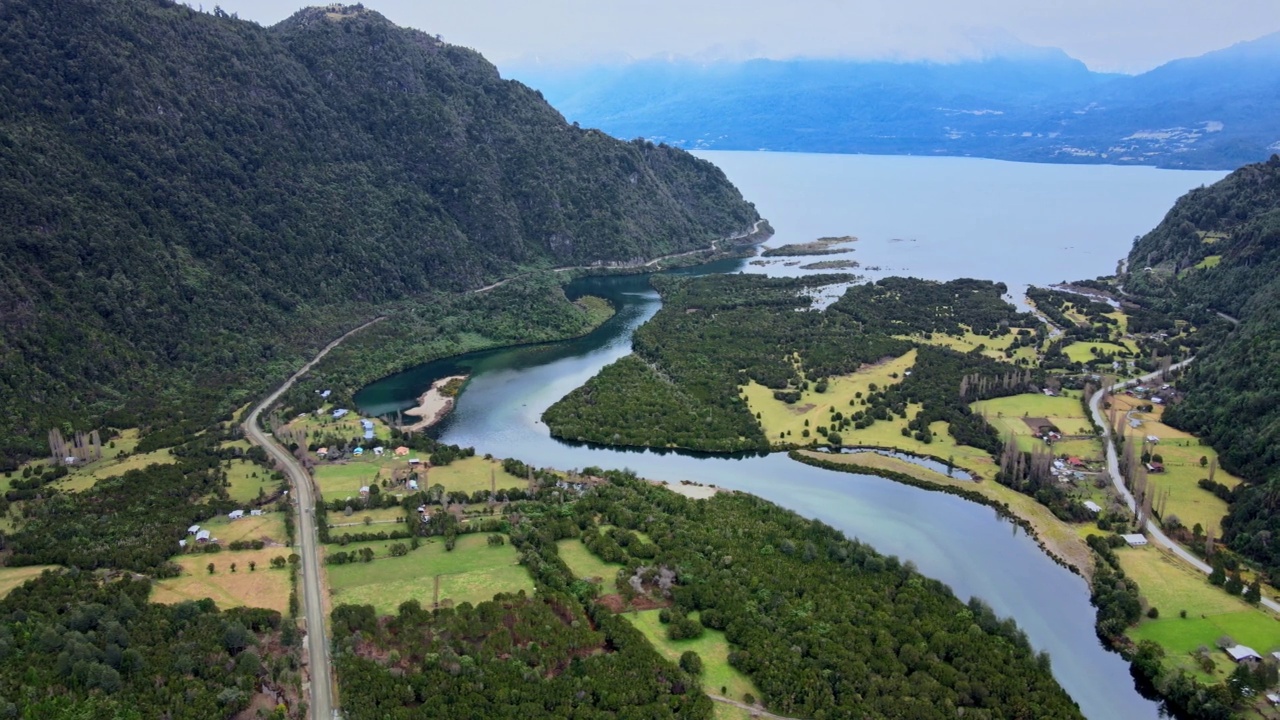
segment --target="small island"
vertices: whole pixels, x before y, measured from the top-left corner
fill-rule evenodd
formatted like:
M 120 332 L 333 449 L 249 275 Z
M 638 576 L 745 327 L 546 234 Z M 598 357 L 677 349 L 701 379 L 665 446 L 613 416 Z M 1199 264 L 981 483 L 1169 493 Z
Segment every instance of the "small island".
M 776 248 L 768 248 L 761 253 L 761 257 L 788 257 L 830 255 L 853 252 L 853 248 L 841 248 L 836 246 L 857 242 L 858 238 L 854 236 L 841 236 L 839 237 L 822 237 L 808 243 L 787 244 Z
M 860 263 L 853 260 L 827 260 L 801 265 L 799 269 L 810 270 L 838 270 L 855 269 L 860 267 Z

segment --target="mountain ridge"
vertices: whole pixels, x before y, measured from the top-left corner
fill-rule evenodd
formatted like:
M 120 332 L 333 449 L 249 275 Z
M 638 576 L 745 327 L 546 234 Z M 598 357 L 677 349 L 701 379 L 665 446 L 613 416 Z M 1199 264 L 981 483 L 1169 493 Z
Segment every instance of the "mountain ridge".
M 0 422 L 0 458 L 38 451 L 37 439 L 51 426 L 79 426 L 128 406 L 114 426 L 144 418 L 220 415 L 229 388 L 372 315 L 387 303 L 467 290 L 526 269 L 646 258 L 701 247 L 747 227 L 759 216 L 718 168 L 678 150 L 642 141 L 624 142 L 569 124 L 533 90 L 503 78 L 479 54 L 400 27 L 357 5 L 335 12 L 307 9 L 270 28 L 162 0 L 16 0 L 0 7 L 0 253 L 7 259 L 0 271 L 0 403 L 11 410 Z
M 954 155 L 1041 162 L 1139 164 L 1166 167 L 1227 169 L 1262 160 L 1280 146 L 1280 127 L 1270 121 L 1280 110 L 1280 32 L 1195 58 L 1174 61 L 1137 76 L 1099 73 L 1061 52 L 1009 53 L 956 62 L 906 62 L 827 59 L 761 60 L 715 63 L 648 61 L 571 69 L 530 66 L 509 68 L 509 73 L 540 89 L 567 117 L 598 126 L 620 137 L 645 137 L 689 148 L 849 153 Z

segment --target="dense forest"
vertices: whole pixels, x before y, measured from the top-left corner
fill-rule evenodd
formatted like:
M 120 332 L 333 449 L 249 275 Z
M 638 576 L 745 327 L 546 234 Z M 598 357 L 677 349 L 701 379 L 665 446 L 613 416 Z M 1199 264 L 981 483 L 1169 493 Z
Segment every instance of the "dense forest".
M 0 716 L 15 718 L 86 718 L 202 720 L 237 717 L 252 705 L 270 709 L 270 718 L 300 717 L 295 706 L 300 672 L 292 652 L 301 639 L 291 623 L 282 623 L 279 612 L 243 608 L 220 612 L 211 600 L 165 605 L 149 603 L 150 581 L 129 578 L 103 581 L 84 571 L 48 572 L 11 592 L 0 604 Z M 280 702 L 287 693 L 295 700 L 292 715 Z
M 908 403 L 924 405 L 907 429 L 922 440 L 930 436 L 929 424 L 946 420 L 957 441 L 997 453 L 1001 448 L 995 432 L 967 407 L 974 400 L 1025 391 L 1039 377 L 976 353 L 967 354 L 903 338 L 916 334 L 977 332 L 994 338 L 1037 323 L 1002 300 L 1004 285 L 965 279 L 945 283 L 899 278 L 852 286 L 826 310 L 813 309 L 812 290 L 851 281 L 846 275 L 814 275 L 797 278 L 771 278 L 749 275 L 721 275 L 692 278 L 655 276 L 651 282 L 663 296 L 663 308 L 634 334 L 634 354 L 613 364 L 548 409 L 543 417 L 554 435 L 567 440 L 716 451 L 766 450 L 779 444 L 807 444 L 811 440 L 766 438 L 739 390 L 751 380 L 774 390 L 775 398 L 794 403 L 805 388 L 823 392 L 831 377 L 853 373 L 863 366 L 919 348 L 914 370 L 899 383 L 874 390 L 828 428 L 833 432 L 862 428 L 893 416 L 906 417 Z
M 1180 199 L 1157 228 L 1137 241 L 1130 254 L 1125 289 L 1152 307 L 1206 326 L 1214 322 L 1212 341 L 1207 340 L 1179 384 L 1187 399 L 1166 411 L 1165 421 L 1201 436 L 1220 452 L 1221 466 L 1246 478 L 1248 486 L 1237 493 L 1223 526 L 1223 539 L 1232 548 L 1262 563 L 1275 576 L 1280 576 L 1280 545 L 1270 541 L 1280 534 L 1280 375 L 1276 370 L 1280 365 L 1280 155 L 1266 162 L 1241 168 L 1216 184 L 1195 190 Z M 1240 321 L 1234 328 L 1215 317 L 1219 311 Z
M 166 0 L 16 0 L 0 5 L 0 275 L 0 463 L 40 451 L 37 438 L 54 425 L 86 429 L 106 416 L 117 426 L 214 418 L 284 375 L 303 355 L 394 302 L 475 288 L 527 268 L 627 262 L 700 247 L 749 227 L 758 215 L 715 166 L 675 149 L 642 141 L 626 143 L 568 123 L 528 86 L 504 80 L 482 56 L 420 32 L 399 28 L 363 7 L 305 10 L 270 29 Z
M 708 717 L 710 708 L 692 676 L 658 656 L 627 620 L 597 601 L 598 586 L 573 577 L 558 554 L 557 541 L 581 537 L 591 550 L 622 564 L 619 585 L 631 598 L 644 594 L 666 606 L 670 637 L 688 637 L 719 629 L 731 645 L 729 663 L 755 681 L 769 710 L 793 717 L 1075 718 L 1080 712 L 1052 678 L 1048 656 L 1035 653 L 1013 621 L 1000 619 L 978 599 L 962 604 L 947 587 L 837 531 L 746 494 L 720 494 L 707 501 L 691 500 L 623 473 L 587 469 L 609 479 L 566 506 L 551 489 L 510 509 L 510 538 L 538 586 L 534 596 L 500 595 L 493 601 L 430 612 L 409 601 L 392 617 L 380 622 L 370 606 L 338 606 L 333 615 L 340 676 L 351 718 L 517 717 Z

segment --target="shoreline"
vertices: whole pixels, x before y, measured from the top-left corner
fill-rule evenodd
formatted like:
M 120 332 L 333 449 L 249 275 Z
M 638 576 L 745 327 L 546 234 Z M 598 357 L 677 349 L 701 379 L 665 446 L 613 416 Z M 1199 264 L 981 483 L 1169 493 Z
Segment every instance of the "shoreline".
M 455 375 L 439 379 L 432 383 L 429 389 L 420 396 L 418 406 L 402 411 L 403 415 L 410 415 L 422 418 L 416 422 L 409 424 L 401 424 L 399 429 L 406 432 L 414 432 L 427 429 L 438 423 L 451 411 L 455 403 L 455 397 L 444 394 L 443 389 L 446 385 L 456 381 L 464 382 L 471 376 L 467 375 Z

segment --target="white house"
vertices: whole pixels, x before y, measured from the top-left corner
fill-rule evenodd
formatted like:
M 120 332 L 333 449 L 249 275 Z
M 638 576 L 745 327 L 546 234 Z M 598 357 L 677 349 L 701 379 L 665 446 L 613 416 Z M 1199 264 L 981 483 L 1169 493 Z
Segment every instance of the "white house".
M 418 481 L 416 480 L 410 479 L 407 484 L 409 490 L 415 491 L 419 489 Z
M 182 538 L 179 542 L 180 548 L 185 548 L 187 544 L 187 540 Z
M 1091 512 L 1095 514 L 1099 513 L 1102 508 L 1098 504 L 1091 500 L 1086 500 L 1082 505 Z
M 362 497 L 366 497 L 370 495 L 370 490 L 369 486 L 362 486 L 359 491 L 359 493 Z
M 1135 547 L 1144 546 L 1149 543 L 1144 535 L 1135 533 L 1136 534 L 1128 534 L 1122 535 L 1123 539 L 1127 542 L 1130 547 Z
M 386 450 L 382 446 L 378 446 L 373 448 L 373 452 L 375 456 L 382 456 Z
M 332 417 L 335 419 L 339 419 L 346 415 L 349 411 L 346 409 L 340 408 L 332 411 Z
M 260 509 L 253 509 L 250 511 L 250 515 L 255 517 L 264 515 L 264 511 Z
M 1235 645 L 1231 647 L 1225 648 L 1225 652 L 1231 657 L 1234 662 L 1238 663 L 1246 661 L 1258 661 L 1262 659 L 1260 655 L 1253 649 L 1242 645 Z
M 197 534 L 200 530 L 200 526 L 198 524 L 188 527 L 188 534 Z
M 228 515 L 229 520 L 237 520 L 244 517 L 244 510 L 239 509 L 231 511 Z
M 1146 438 L 1146 442 L 1154 445 L 1159 443 L 1159 437 L 1152 435 L 1148 435 Z
M 200 530 L 196 535 L 196 541 L 199 543 L 205 543 L 209 542 L 211 538 L 209 530 Z

